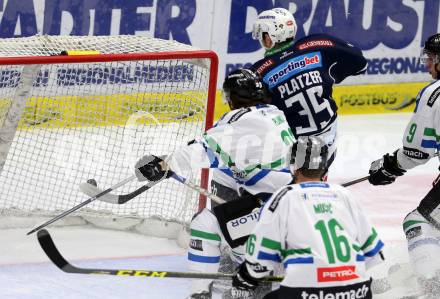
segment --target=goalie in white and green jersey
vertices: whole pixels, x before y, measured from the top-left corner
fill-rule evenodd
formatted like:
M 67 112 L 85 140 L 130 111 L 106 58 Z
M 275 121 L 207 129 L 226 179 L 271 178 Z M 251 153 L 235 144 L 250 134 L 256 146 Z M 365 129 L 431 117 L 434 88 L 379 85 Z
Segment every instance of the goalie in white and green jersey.
M 428 38 L 422 50 L 421 62 L 425 63 L 428 70 L 434 81 L 422 89 L 417 96 L 415 110 L 403 136 L 403 146 L 391 154 L 386 154 L 380 159 L 371 164 L 369 182 L 374 185 L 386 185 L 394 182 L 398 176 L 402 176 L 406 171 L 424 163 L 437 156 L 440 148 L 440 32 Z M 410 260 L 415 273 L 427 298 L 440 298 L 440 175 L 433 181 L 433 187 L 421 201 L 418 207 L 406 216 L 403 223 L 403 228 L 407 238 Z
M 233 283 L 236 288 L 252 289 L 259 285 L 259 281 L 270 274 L 277 265 L 282 264 L 285 269 L 284 278 L 279 289 L 268 294 L 263 298 L 372 298 L 371 287 L 371 279 L 367 274 L 366 269 L 383 262 L 381 251 L 384 246 L 376 231 L 364 214 L 356 199 L 349 191 L 339 185 L 322 182 L 321 177 L 326 168 L 328 149 L 321 137 L 299 137 L 292 149 L 291 169 L 296 178 L 296 184 L 288 185 L 280 189 L 262 208 L 259 220 L 246 244 L 246 261 L 241 265 Z

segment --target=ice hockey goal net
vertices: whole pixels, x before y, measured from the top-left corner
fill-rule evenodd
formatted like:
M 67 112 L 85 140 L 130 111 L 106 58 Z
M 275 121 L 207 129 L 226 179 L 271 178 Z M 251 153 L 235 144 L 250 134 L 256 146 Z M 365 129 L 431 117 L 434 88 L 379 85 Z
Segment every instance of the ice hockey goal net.
M 171 41 L 135 36 L 94 37 L 50 36 L 37 36 L 26 38 L 0 40 L 0 211 L 2 216 L 39 215 L 47 217 L 74 206 L 89 198 L 79 191 L 78 185 L 93 177 L 103 190 L 133 174 L 134 164 L 138 158 L 147 153 L 165 155 L 198 136 L 212 125 L 218 61 L 215 52 L 198 50 L 190 46 Z M 96 201 L 82 209 L 77 215 L 84 217 L 101 217 L 105 219 L 142 219 L 155 218 L 184 223 L 189 221 L 199 205 L 199 195 L 189 190 L 185 186 L 168 179 L 124 205 L 113 205 Z M 116 193 L 128 193 L 141 186 L 137 181 L 121 187 Z M 197 173 L 187 174 L 196 183 L 205 183 L 207 177 Z M 59 55 L 64 51 L 76 51 L 76 55 Z M 100 52 L 91 54 L 84 51 L 95 51 Z

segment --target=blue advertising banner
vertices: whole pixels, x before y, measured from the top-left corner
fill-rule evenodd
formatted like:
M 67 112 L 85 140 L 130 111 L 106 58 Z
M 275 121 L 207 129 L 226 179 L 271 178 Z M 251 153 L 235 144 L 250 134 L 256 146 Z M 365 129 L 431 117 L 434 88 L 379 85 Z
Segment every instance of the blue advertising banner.
M 204 49 L 211 49 L 217 52 L 220 58 L 220 78 L 235 68 L 248 66 L 260 58 L 264 53 L 258 41 L 251 38 L 252 24 L 259 12 L 276 7 L 283 7 L 290 10 L 295 16 L 298 26 L 298 38 L 308 34 L 325 32 L 346 40 L 362 49 L 370 62 L 366 74 L 356 79 L 356 84 L 371 83 L 427 81 L 429 77 L 418 59 L 423 40 L 438 31 L 439 22 L 440 0 L 385 0 L 233 0 L 216 1 L 212 0 L 13 0 L 0 0 L 0 38 L 28 36 L 38 34 L 61 35 L 146 35 L 164 39 L 172 39 Z M 344 84 L 354 84 L 353 80 L 348 79 Z

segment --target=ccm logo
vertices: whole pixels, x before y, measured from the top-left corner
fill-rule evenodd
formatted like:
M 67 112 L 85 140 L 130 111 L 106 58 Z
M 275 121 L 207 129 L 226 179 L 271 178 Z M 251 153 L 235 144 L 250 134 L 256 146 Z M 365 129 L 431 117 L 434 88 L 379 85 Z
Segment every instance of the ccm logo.
M 355 271 L 355 266 L 339 266 L 341 267 L 322 268 L 318 268 L 317 270 L 317 274 L 318 282 L 325 282 L 344 281 L 359 278 Z

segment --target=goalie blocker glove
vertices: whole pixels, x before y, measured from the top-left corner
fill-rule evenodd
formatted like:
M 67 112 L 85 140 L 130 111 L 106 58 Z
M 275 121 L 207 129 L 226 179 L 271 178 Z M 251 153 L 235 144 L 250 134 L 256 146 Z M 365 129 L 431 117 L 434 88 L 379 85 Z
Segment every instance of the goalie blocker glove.
M 247 262 L 243 262 L 240 266 L 237 273 L 236 274 L 233 278 L 233 282 L 232 283 L 233 287 L 239 290 L 247 291 L 251 290 L 252 291 L 256 289 L 260 283 L 259 280 L 251 276 L 248 271 L 247 266 Z
M 373 185 L 385 185 L 393 183 L 398 176 L 402 176 L 406 171 L 400 167 L 397 161 L 397 150 L 391 155 L 387 153 L 380 159 L 372 162 L 369 172 L 370 176 L 369 177 L 369 182 Z
M 145 155 L 139 160 L 137 162 L 135 166 L 135 174 L 139 182 L 140 181 L 144 181 L 149 180 L 147 181 L 154 182 L 159 181 L 165 178 L 169 178 L 172 174 L 172 170 L 163 170 L 162 165 L 165 161 L 160 157 L 152 155 Z

